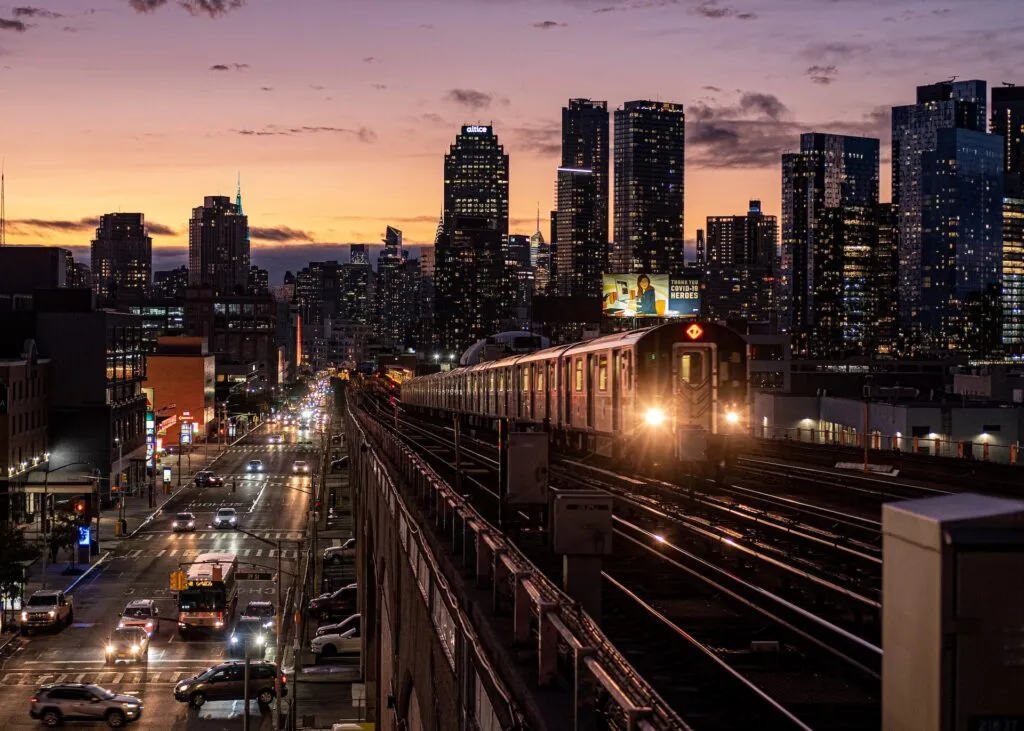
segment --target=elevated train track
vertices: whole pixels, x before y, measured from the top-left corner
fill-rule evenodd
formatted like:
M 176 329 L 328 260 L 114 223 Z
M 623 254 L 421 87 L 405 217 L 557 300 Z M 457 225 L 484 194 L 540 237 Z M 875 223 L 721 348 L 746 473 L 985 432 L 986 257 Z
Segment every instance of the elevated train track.
M 570 461 L 556 466 L 552 477 L 558 489 L 602 488 L 616 496 L 615 555 L 606 561 L 604 631 L 653 686 L 695 729 L 774 728 L 854 729 L 877 728 L 879 649 L 874 645 L 757 583 L 770 571 L 813 582 L 823 594 L 850 594 L 837 584 L 828 582 L 824 571 L 796 565 L 769 542 L 753 553 L 735 549 L 749 540 L 746 534 L 723 532 L 722 520 L 715 524 L 687 514 L 661 495 L 659 506 L 636 496 Z M 381 424 L 386 424 L 454 481 L 454 431 L 435 422 L 396 415 L 385 408 L 380 411 Z M 493 444 L 462 438 L 463 491 L 481 512 L 496 514 L 498 494 L 496 489 L 497 451 Z M 529 557 L 555 580 L 560 580 L 560 563 L 523 533 L 520 544 Z M 822 710 L 827 703 L 842 703 L 844 711 L 838 714 Z M 870 610 L 873 600 L 859 598 Z

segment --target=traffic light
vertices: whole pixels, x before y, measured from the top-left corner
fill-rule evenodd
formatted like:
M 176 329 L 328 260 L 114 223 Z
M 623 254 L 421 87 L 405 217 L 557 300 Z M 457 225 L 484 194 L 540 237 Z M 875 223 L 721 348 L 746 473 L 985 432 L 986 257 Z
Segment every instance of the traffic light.
M 183 571 L 180 570 L 170 573 L 170 589 L 173 591 L 184 591 L 187 587 L 187 574 Z
M 86 500 L 77 500 L 74 504 L 74 511 L 78 517 L 84 517 L 86 512 Z

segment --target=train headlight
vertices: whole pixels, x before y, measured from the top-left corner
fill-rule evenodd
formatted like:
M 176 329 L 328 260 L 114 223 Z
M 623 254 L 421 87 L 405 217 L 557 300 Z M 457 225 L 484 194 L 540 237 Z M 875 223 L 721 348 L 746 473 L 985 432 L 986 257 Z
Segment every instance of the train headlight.
M 740 419 L 739 414 L 735 411 L 726 411 L 725 419 L 728 424 L 733 425 L 738 424 Z
M 666 414 L 664 410 L 656 407 L 652 407 L 645 412 L 644 417 L 644 421 L 650 426 L 661 426 L 666 421 Z

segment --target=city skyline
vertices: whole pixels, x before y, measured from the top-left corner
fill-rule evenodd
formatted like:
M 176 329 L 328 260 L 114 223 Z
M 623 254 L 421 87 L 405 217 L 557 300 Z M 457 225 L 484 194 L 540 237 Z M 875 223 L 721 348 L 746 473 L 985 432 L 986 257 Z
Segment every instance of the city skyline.
M 244 3 L 191 3 L 191 14 L 174 2 L 65 2 L 53 7 L 0 7 L 0 73 L 12 105 L 0 124 L 7 181 L 8 243 L 86 245 L 99 215 L 118 210 L 144 212 L 156 250 L 186 246 L 188 212 L 206 195 L 231 195 L 240 169 L 255 251 L 321 243 L 377 243 L 389 224 L 403 229 L 408 245 L 431 243 L 442 201 L 440 170 L 451 137 L 462 123 L 492 123 L 510 155 L 510 232 L 532 234 L 537 206 L 549 211 L 560 149 L 560 110 L 571 97 L 607 98 L 610 112 L 631 99 L 649 98 L 684 104 L 687 120 L 685 237 L 692 258 L 694 233 L 708 215 L 740 214 L 749 199 L 760 198 L 767 213 L 780 214 L 779 154 L 796 150 L 800 132 L 868 135 L 882 139 L 882 200 L 889 200 L 889 107 L 913 102 L 913 87 L 950 76 L 1013 81 L 1012 59 L 1022 53 L 1021 24 L 1012 17 L 1013 2 L 986 0 L 967 9 L 949 9 L 941 3 L 771 2 L 629 2 L 573 0 L 551 3 L 450 0 L 342 4 L 312 1 L 296 7 L 255 0 Z M 485 25 L 501 27 L 508 41 L 497 47 L 464 31 Z M 597 44 L 615 49 L 582 68 L 574 60 Z M 402 40 L 380 53 L 377 33 Z M 107 120 L 70 126 L 67 119 Z M 455 43 L 459 54 L 436 52 Z

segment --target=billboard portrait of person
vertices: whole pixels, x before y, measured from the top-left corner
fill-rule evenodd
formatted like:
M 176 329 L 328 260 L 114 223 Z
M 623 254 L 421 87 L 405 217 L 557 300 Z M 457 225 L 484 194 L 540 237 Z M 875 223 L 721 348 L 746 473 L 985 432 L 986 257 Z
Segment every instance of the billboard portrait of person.
M 649 275 L 643 274 L 637 278 L 637 315 L 657 315 L 655 291 L 651 285 Z

